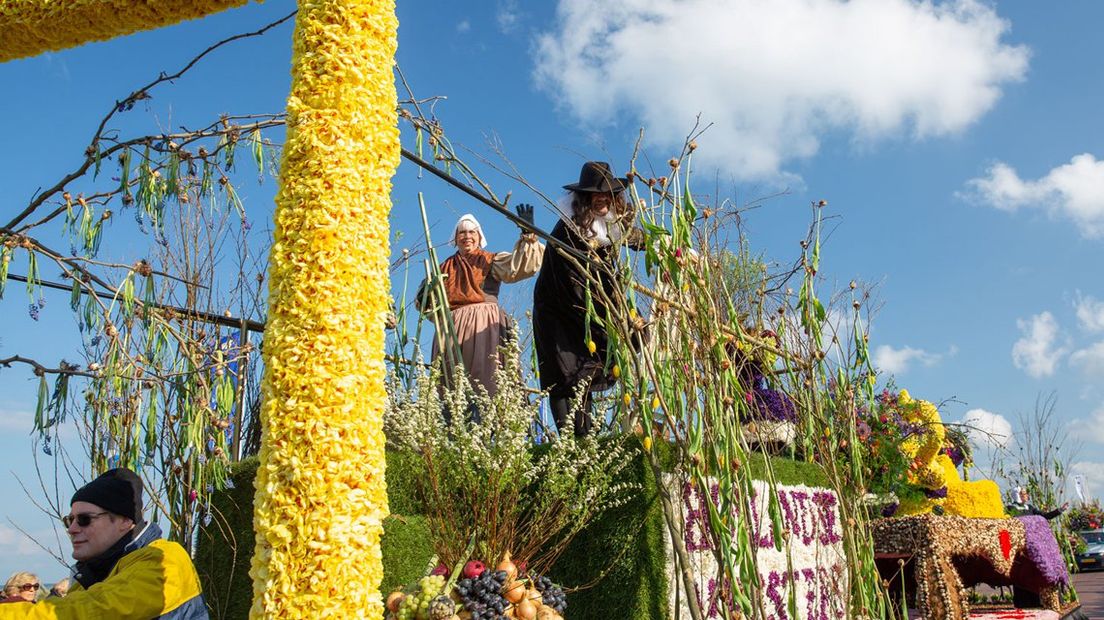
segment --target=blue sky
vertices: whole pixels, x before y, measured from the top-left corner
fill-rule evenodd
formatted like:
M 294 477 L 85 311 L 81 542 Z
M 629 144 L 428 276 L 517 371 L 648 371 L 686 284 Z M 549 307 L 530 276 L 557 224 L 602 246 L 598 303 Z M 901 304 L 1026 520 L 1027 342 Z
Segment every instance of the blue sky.
M 1004 432 L 1046 392 L 1058 391 L 1058 415 L 1083 446 L 1076 465 L 1098 498 L 1104 491 L 1104 282 L 1098 274 L 1104 228 L 1104 100 L 1096 28 L 1104 14 L 1097 2 L 941 2 L 933 6 L 900 0 L 650 1 L 528 3 L 500 0 L 481 3 L 401 2 L 399 63 L 418 97 L 447 96 L 435 108 L 452 140 L 485 155 L 491 136 L 533 184 L 552 194 L 575 177 L 586 159 L 607 159 L 624 172 L 641 126 L 648 158 L 661 170 L 699 114 L 714 126 L 698 141 L 698 179 L 739 203 L 783 191 L 744 221 L 754 248 L 778 260 L 791 260 L 808 223 L 810 201 L 825 199 L 834 229 L 824 251 L 824 291 L 845 288 L 851 279 L 874 286 L 879 309 L 872 323 L 871 342 L 884 375 L 923 399 L 948 402 L 942 415 Z M 0 65 L 0 113 L 8 119 L 0 177 L 11 214 L 74 166 L 96 124 L 115 101 L 158 74 L 178 67 L 215 40 L 272 22 L 294 8 L 289 0 L 271 0 L 186 24 Z M 282 110 L 288 87 L 291 27 L 287 25 L 219 51 L 182 80 L 114 122 L 124 131 L 207 122 L 221 114 Z M 56 548 L 57 540 L 17 484 L 16 477 L 36 486 L 29 436 L 36 387 L 27 368 L 0 369 L 0 491 L 7 500 L 0 512 L 0 574 L 29 567 L 50 582 L 64 571 L 14 530 L 16 524 Z M 475 212 L 496 250 L 513 244 L 515 227 L 403 163 L 394 183 L 392 227 L 406 234 L 392 245 L 396 254 L 418 237 L 417 193 L 424 191 L 437 239 L 446 238 L 459 214 Z M 0 357 L 20 354 L 48 361 L 76 357 L 76 331 L 63 293 L 50 298 L 39 322 L 30 320 L 20 284 L 11 283 L 1 304 Z M 252 221 L 269 220 L 275 183 L 240 185 Z M 145 242 L 119 225 L 107 256 L 132 263 Z M 538 198 L 511 180 L 486 172 L 499 193 L 536 203 Z M 505 292 L 508 308 L 521 312 L 530 293 L 526 283 Z M 550 230 L 555 216 L 538 205 L 537 224 Z

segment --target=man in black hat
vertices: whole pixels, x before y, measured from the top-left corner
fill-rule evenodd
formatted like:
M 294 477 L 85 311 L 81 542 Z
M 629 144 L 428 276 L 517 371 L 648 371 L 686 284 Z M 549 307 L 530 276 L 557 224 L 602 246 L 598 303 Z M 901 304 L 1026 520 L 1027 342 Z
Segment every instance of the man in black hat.
M 77 562 L 73 568 L 74 584 L 65 598 L 49 598 L 37 604 L 9 604 L 0 609 L 0 620 L 19 618 L 34 619 L 83 620 L 89 618 L 110 618 L 114 620 L 206 620 L 208 616 L 196 571 L 189 555 L 179 544 L 161 539 L 161 532 L 156 523 L 146 523 L 143 517 L 143 484 L 141 478 L 130 469 L 119 468 L 108 471 L 74 493 L 69 514 L 62 518 L 73 546 L 72 556 Z
M 602 325 L 608 314 L 605 299 L 617 304 L 625 304 L 623 288 L 616 269 L 618 247 L 622 244 L 634 249 L 643 249 L 640 231 L 632 227 L 633 211 L 623 195 L 630 183 L 628 177 L 616 177 L 607 162 L 592 161 L 582 164 L 578 182 L 563 187 L 568 192 L 559 203 L 560 218 L 550 237 L 588 257 L 582 262 L 566 258 L 553 244 L 546 247 L 540 272 L 534 288 L 533 322 L 534 346 L 538 363 L 541 389 L 549 392 L 550 408 L 559 432 L 581 436 L 592 432 L 591 393 L 608 389 L 616 380 L 610 370 L 616 361 L 608 359 L 608 336 Z M 593 309 L 593 320 L 588 320 L 588 308 Z

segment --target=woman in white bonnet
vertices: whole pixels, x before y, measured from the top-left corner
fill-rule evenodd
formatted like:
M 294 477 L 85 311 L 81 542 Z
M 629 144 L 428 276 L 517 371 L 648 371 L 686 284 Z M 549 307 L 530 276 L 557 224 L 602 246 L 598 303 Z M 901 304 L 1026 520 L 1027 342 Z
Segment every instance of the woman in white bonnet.
M 540 269 L 544 248 L 534 234 L 523 232 L 512 251 L 493 253 L 485 250 L 487 242 L 480 225 L 472 214 L 464 214 L 458 221 L 453 232 L 452 242 L 458 251 L 440 265 L 444 280 L 444 287 L 463 364 L 474 387 L 482 386 L 492 396 L 497 390 L 494 374 L 500 363 L 499 349 L 512 330 L 510 318 L 497 303 L 501 284 L 516 282 L 532 276 Z M 522 204 L 517 207 L 519 218 L 533 224 L 533 206 Z M 432 358 L 435 362 L 440 355 L 441 337 L 434 337 Z M 446 385 L 450 382 L 454 371 L 446 365 L 443 369 Z

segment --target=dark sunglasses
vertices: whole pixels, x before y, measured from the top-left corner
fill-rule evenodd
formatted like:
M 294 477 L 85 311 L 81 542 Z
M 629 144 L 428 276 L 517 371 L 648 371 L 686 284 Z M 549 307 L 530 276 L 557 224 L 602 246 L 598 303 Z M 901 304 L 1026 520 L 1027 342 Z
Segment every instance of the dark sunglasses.
M 65 515 L 61 520 L 64 526 L 68 529 L 74 521 L 79 527 L 83 528 L 89 526 L 93 520 L 111 513 L 104 511 L 106 512 L 92 513 L 80 513 L 76 515 Z
M 40 587 L 40 583 L 25 583 L 20 586 L 20 589 L 25 592 L 33 591 L 37 591 Z

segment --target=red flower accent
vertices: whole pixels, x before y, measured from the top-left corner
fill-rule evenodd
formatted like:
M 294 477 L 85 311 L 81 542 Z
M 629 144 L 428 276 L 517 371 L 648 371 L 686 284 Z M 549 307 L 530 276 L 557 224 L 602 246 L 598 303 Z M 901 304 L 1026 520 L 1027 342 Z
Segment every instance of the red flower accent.
M 1001 530 L 999 533 L 999 538 L 1001 549 L 1004 559 L 1008 560 L 1010 558 L 1011 544 L 1011 538 L 1008 530 Z

